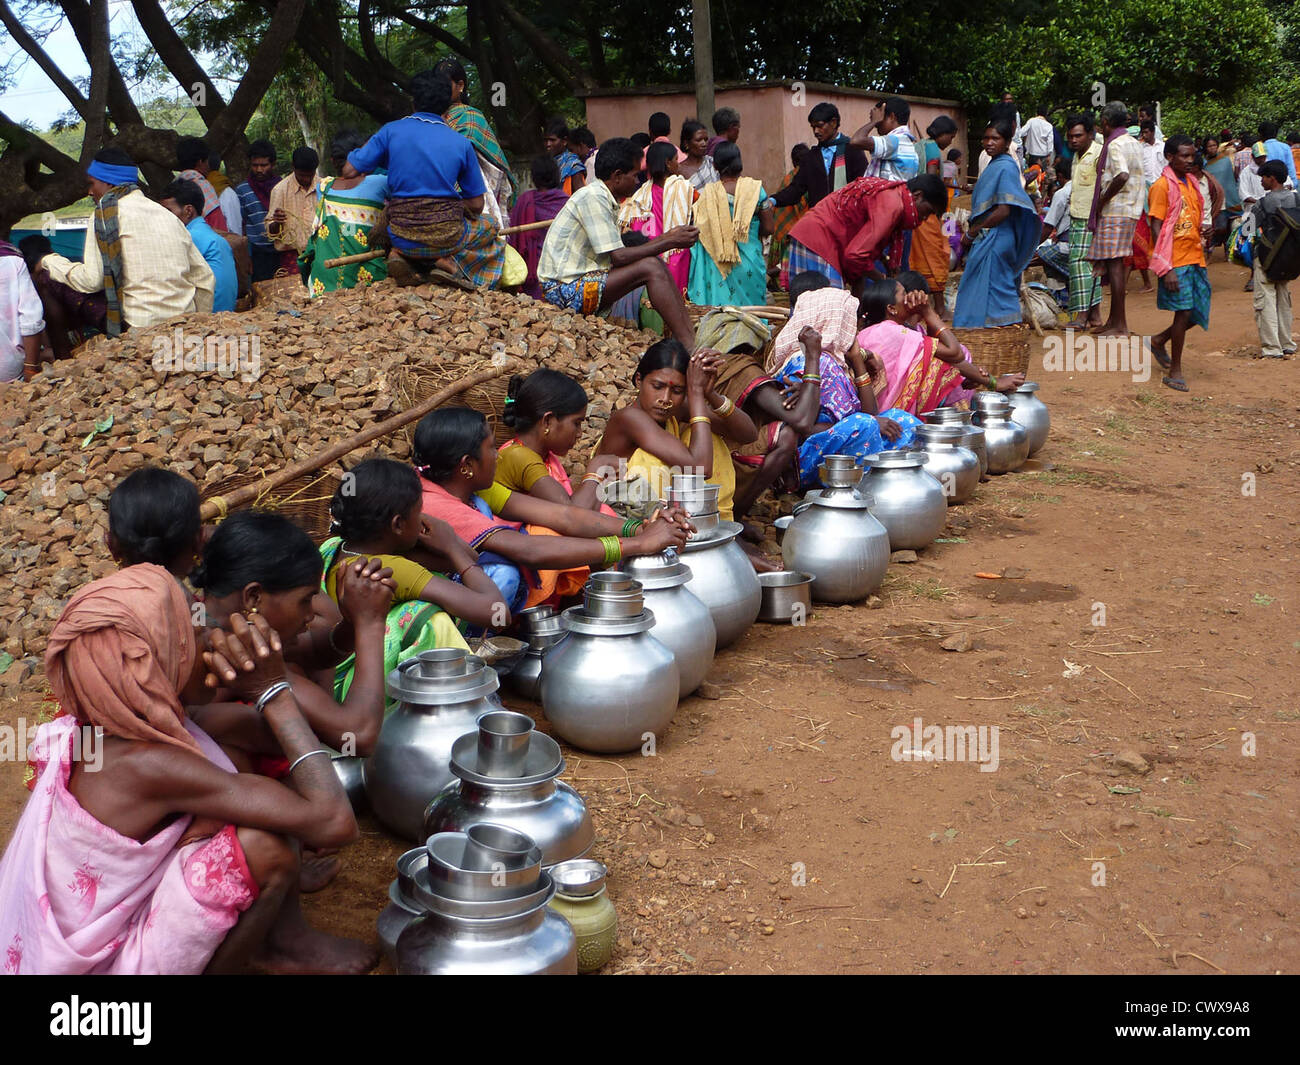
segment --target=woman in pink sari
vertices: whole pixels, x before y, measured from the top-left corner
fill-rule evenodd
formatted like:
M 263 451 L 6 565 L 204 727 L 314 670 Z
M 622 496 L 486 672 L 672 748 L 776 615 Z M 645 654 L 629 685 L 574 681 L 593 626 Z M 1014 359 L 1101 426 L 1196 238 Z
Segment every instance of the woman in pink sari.
M 690 225 L 696 192 L 689 181 L 679 174 L 676 147 L 669 143 L 651 143 L 646 152 L 647 181 L 621 204 L 619 215 L 620 229 L 639 231 L 651 240 L 679 226 Z M 691 249 L 667 251 L 661 256 L 679 289 L 685 293 L 688 284 Z
M 515 436 L 500 446 L 495 481 L 514 491 L 527 493 L 549 501 L 614 515 L 614 510 L 600 503 L 597 490 L 601 480 L 615 473 L 618 461 L 615 457 L 594 456 L 576 492 L 561 459 L 576 445 L 587 412 L 588 398 L 583 388 L 565 374 L 542 367 L 524 378 L 517 375 L 510 380 L 503 421 L 515 431 Z
M 232 615 L 228 630 L 210 633 L 210 650 L 200 654 L 187 598 L 179 582 L 160 566 L 140 563 L 92 583 L 72 597 L 49 637 L 45 665 L 51 689 L 65 713 L 40 727 L 33 746 L 39 777 L 0 865 L 0 972 L 30 974 L 184 974 L 237 970 L 260 948 L 264 966 L 282 971 L 363 972 L 375 962 L 371 947 L 311 931 L 296 908 L 300 841 L 319 848 L 339 846 L 357 838 L 356 822 L 329 759 L 304 719 L 288 683 L 279 638 L 264 617 Z M 186 715 L 185 705 L 219 684 L 258 704 L 245 707 L 246 735 L 275 744 L 292 763 L 284 783 L 237 771 L 229 756 Z M 305 629 L 319 569 L 312 584 L 300 590 Z
M 881 409 L 901 409 L 916 416 L 941 406 L 953 406 L 967 401 L 978 387 L 1011 393 L 1024 381 L 1024 374 L 1009 374 L 993 380 L 988 373 L 972 364 L 949 326 L 944 323 L 923 292 L 906 292 L 902 284 L 891 279 L 869 286 L 860 301 L 860 312 L 865 326 L 856 337 L 861 350 L 874 352 L 885 365 L 885 383 L 877 398 Z
M 561 187 L 560 173 L 555 158 L 549 155 L 542 155 L 532 159 L 531 172 L 534 188 L 526 191 L 520 195 L 510 213 L 510 226 L 515 227 L 554 219 L 569 198 Z M 543 299 L 536 272 L 547 229 L 543 227 L 510 235 L 509 242 L 523 257 L 528 269 L 527 279 L 522 290 L 537 300 Z

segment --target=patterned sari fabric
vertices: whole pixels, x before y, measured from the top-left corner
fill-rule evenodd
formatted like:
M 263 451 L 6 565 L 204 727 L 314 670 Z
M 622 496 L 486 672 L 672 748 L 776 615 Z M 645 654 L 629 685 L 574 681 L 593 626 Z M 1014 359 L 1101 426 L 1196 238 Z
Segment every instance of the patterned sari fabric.
M 934 352 L 934 339 L 917 330 L 893 321 L 885 321 L 862 330 L 858 336 L 859 346 L 864 352 L 870 350 L 879 356 L 885 364 L 885 382 L 877 397 L 880 406 L 899 409 L 916 414 L 950 404 L 957 393 L 965 394 L 962 376 L 955 366 L 939 359 Z
M 994 158 L 980 175 L 972 196 L 971 218 L 976 221 L 999 205 L 1011 207 L 1010 214 L 1001 224 L 980 230 L 969 253 L 958 290 L 953 325 L 958 328 L 989 328 L 1017 323 L 1023 320 L 1019 292 L 1020 276 L 1032 258 L 1041 232 L 1041 223 L 1032 202 L 1021 185 L 1019 169 L 1012 157 L 1004 153 Z
M 484 114 L 475 108 L 461 102 L 451 106 L 443 117 L 450 127 L 471 141 L 479 158 L 480 168 L 486 189 L 484 210 L 500 227 L 505 225 L 517 186 L 508 161 Z
M 649 239 L 655 239 L 673 228 L 691 224 L 692 208 L 697 193 L 688 180 L 677 175 L 669 175 L 662 186 L 648 180 L 620 205 L 618 220 L 621 229 L 639 231 Z M 679 289 L 684 292 L 688 281 L 692 249 L 675 249 L 660 255 Z
M 499 284 L 505 263 L 505 242 L 499 238 L 497 226 L 487 217 L 464 217 L 461 201 L 424 197 L 390 199 L 386 211 L 387 225 L 395 250 L 408 259 L 422 261 L 450 258 L 464 278 L 480 288 L 495 288 Z
M 412 600 L 394 604 L 390 609 L 386 619 L 384 639 L 384 676 L 388 675 L 401 662 L 425 650 L 440 648 L 469 648 L 458 626 L 458 621 L 434 603 Z M 335 668 L 334 697 L 341 702 L 346 696 L 354 679 L 355 655 L 350 655 Z M 323 574 L 328 574 L 342 541 L 338 536 L 325 541 L 320 548 L 323 564 Z M 322 577 L 322 591 L 326 587 Z
M 787 290 L 789 273 L 787 258 L 789 232 L 808 209 L 806 196 L 796 204 L 789 207 L 778 207 L 774 209 L 775 226 L 770 242 L 767 262 L 768 268 L 779 268 L 781 272 L 781 287 Z M 789 186 L 797 172 L 796 167 L 787 171 L 777 189 L 777 193 Z
M 888 450 L 906 449 L 914 442 L 916 429 L 922 424 L 918 418 L 904 410 L 894 408 L 881 411 L 881 415 L 899 424 L 903 431 L 898 440 L 886 441 L 881 432 L 876 416 L 863 412 L 852 378 L 839 361 L 824 353 L 820 359 L 821 397 L 818 423 L 834 422 L 830 428 L 809 436 L 799 445 L 798 464 L 801 490 L 806 490 L 820 486 L 819 468 L 827 454 L 849 454 L 862 457 Z M 796 384 L 802 379 L 804 364 L 803 354 L 791 355 L 773 376 L 778 382 L 788 385 Z
M 331 268 L 324 266 L 327 260 L 370 251 L 370 230 L 381 220 L 387 186 L 386 179 L 377 175 L 368 175 L 352 189 L 333 191 L 334 179 L 322 179 L 313 233 L 300 260 L 311 263 L 308 286 L 313 297 L 338 289 L 368 285 L 387 277 L 387 261 L 383 258 Z

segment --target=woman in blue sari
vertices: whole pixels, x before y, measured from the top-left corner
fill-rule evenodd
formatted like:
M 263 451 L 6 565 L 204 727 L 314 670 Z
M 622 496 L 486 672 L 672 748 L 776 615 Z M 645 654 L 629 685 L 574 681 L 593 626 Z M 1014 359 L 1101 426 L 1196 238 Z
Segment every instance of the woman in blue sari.
M 1041 227 L 1036 211 L 1021 182 L 1019 170 L 1009 148 L 1015 132 L 1013 120 L 1001 115 L 993 117 L 983 135 L 983 147 L 991 159 L 980 175 L 972 195 L 971 221 L 961 244 L 967 256 L 957 295 L 953 324 L 957 328 L 1001 327 L 1023 321 L 1019 293 L 1019 277 L 1034 255 Z

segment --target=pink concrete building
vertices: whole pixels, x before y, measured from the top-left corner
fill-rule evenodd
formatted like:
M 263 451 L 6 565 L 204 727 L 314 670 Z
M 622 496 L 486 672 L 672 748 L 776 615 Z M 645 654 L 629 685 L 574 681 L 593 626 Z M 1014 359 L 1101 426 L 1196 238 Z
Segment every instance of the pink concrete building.
M 873 105 L 892 94 L 813 82 L 768 81 L 741 83 L 719 83 L 715 89 L 715 107 L 733 106 L 742 116 L 739 142 L 747 176 L 759 178 L 771 193 L 790 166 L 789 153 L 796 143 L 814 144 L 807 116 L 810 109 L 823 100 L 834 104 L 841 113 L 841 130 L 849 135 L 868 121 Z M 645 130 L 649 115 L 659 110 L 671 116 L 675 140 L 683 121 L 696 117 L 694 90 L 676 86 L 655 86 L 633 88 L 597 89 L 586 94 L 587 124 L 599 141 Z M 959 126 L 954 146 L 962 148 L 967 144 L 967 120 L 963 108 L 955 101 L 904 95 L 911 105 L 911 132 L 920 140 L 928 124 L 940 114 L 948 114 Z M 699 116 L 712 135 L 711 116 Z M 963 175 L 971 161 L 963 157 Z

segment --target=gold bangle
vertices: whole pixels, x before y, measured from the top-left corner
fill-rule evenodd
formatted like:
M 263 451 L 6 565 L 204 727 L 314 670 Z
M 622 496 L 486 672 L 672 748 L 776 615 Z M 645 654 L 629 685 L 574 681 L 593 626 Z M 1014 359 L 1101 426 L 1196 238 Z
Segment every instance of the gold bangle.
M 719 417 L 724 419 L 730 416 L 735 410 L 735 403 L 728 397 L 724 396 L 722 404 L 713 410 Z
M 695 416 L 695 417 L 690 418 L 688 425 L 693 425 L 698 423 L 711 424 L 711 419 L 706 416 Z
M 862 386 L 865 384 L 873 384 L 874 379 L 870 373 L 867 372 L 861 375 L 855 376 L 854 381 L 858 386 Z

